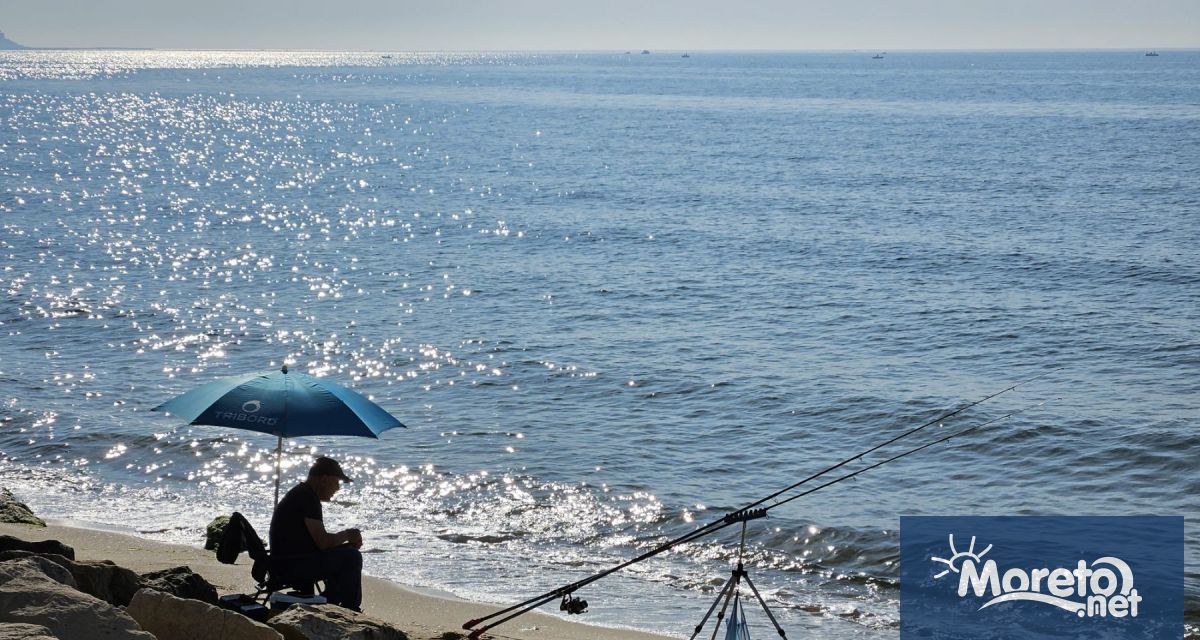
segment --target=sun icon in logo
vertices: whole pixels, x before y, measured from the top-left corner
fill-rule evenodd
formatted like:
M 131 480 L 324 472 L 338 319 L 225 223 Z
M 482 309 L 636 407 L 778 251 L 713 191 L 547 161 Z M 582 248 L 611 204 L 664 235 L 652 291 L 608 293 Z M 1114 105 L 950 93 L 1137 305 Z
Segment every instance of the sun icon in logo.
M 972 535 L 969 547 L 967 551 L 958 551 L 955 545 L 953 534 L 949 534 L 949 544 L 952 555 L 950 559 L 946 559 L 938 557 L 932 557 L 931 561 L 945 564 L 948 568 L 935 575 L 934 579 L 940 578 L 951 572 L 958 574 L 962 563 L 965 559 L 972 559 L 976 565 L 980 564 L 982 557 L 988 553 L 992 548 L 990 544 L 977 555 L 974 550 L 976 538 Z

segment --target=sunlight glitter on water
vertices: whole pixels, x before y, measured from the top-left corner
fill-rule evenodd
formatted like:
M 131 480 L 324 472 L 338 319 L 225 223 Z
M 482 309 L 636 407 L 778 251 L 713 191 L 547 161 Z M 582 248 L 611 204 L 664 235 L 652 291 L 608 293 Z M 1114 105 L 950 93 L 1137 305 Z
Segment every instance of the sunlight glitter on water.
M 437 213 L 432 224 L 419 222 L 419 212 L 402 222 L 390 211 L 344 203 L 333 216 L 308 209 L 308 190 L 296 205 L 273 202 L 281 187 L 310 189 L 334 172 L 349 192 L 369 186 L 368 180 L 343 173 L 379 162 L 370 154 L 336 151 L 330 161 L 319 161 L 298 145 L 302 131 L 314 123 L 319 132 L 342 135 L 343 110 L 313 104 L 317 116 L 290 112 L 295 105 L 246 103 L 235 100 L 123 96 L 120 103 L 93 94 L 42 107 L 72 114 L 58 121 L 51 140 L 63 134 L 88 143 L 93 151 L 73 161 L 54 159 L 57 185 L 71 185 L 54 193 L 29 191 L 24 195 L 62 202 L 68 211 L 89 206 L 101 214 L 63 228 L 76 253 L 105 253 L 107 278 L 76 261 L 63 277 L 50 273 L 49 287 L 79 284 L 62 293 L 37 291 L 50 302 L 21 312 L 56 317 L 83 316 L 109 324 L 130 292 L 125 284 L 114 284 L 132 269 L 150 268 L 167 285 L 201 280 L 201 287 L 275 286 L 280 264 L 290 276 L 285 282 L 306 283 L 314 303 L 389 292 L 351 281 L 346 275 L 362 270 L 358 257 L 350 255 L 341 265 L 309 258 L 303 247 L 309 240 L 351 242 L 390 228 L 402 229 L 406 241 L 428 232 L 444 241 L 448 231 L 475 232 L 461 214 L 454 214 L 455 227 L 445 227 Z M 275 308 L 274 292 L 259 294 L 253 302 L 235 293 L 222 292 L 213 299 L 199 297 L 188 308 L 169 301 L 181 297 L 171 289 L 162 289 L 146 304 L 174 323 L 173 335 L 151 332 L 135 319 L 132 326 L 146 335 L 133 342 L 134 349 L 193 351 L 197 362 L 189 371 L 198 372 L 226 355 L 228 346 L 239 344 L 252 326 L 266 328 L 291 313 Z M 305 350 L 288 352 L 284 360 L 305 363 L 315 375 L 348 374 L 355 379 L 389 377 L 400 381 L 447 365 L 460 365 L 453 355 L 417 345 L 414 352 L 425 358 L 410 372 L 385 366 L 415 349 L 385 344 L 376 349 L 362 337 L 352 349 L 332 331 L 322 336 L 295 331 L 276 339 L 282 344 L 298 341 Z M 194 247 L 185 239 L 221 226 L 239 227 L 257 222 L 274 234 L 285 233 L 301 248 L 291 259 L 259 252 L 252 243 L 221 249 Z M 503 368 L 467 361 L 457 374 L 475 384 L 477 375 L 499 376 Z M 417 297 L 398 300 L 401 311 L 412 314 L 415 305 L 431 303 L 434 283 L 417 287 Z M 192 223 L 171 222 L 162 234 L 147 230 L 147 221 L 176 214 L 187 214 Z M 118 141 L 146 137 L 149 126 L 171 134 L 154 136 L 162 146 L 132 145 Z M 219 200 L 200 201 L 184 193 L 200 189 L 217 189 L 227 194 Z M 248 144 L 286 129 L 279 145 Z M 331 356 L 350 348 L 353 363 L 331 364 Z M 445 271 L 439 281 L 447 297 L 458 288 Z M 221 203 L 226 198 L 247 199 L 258 211 Z M 227 131 L 217 139 L 224 151 L 219 155 L 210 136 L 215 130 Z M 272 171 L 294 176 L 282 183 L 261 171 Z M 241 165 L 238 171 L 215 169 L 215 163 Z M 361 277 L 377 281 L 383 275 L 368 271 Z M 167 206 L 149 204 L 161 193 Z M 388 107 L 368 117 L 380 122 Z M 16 125 L 36 130 L 37 124 L 27 120 Z M 19 99 L 38 102 L 45 98 L 26 95 Z M 265 155 L 262 149 L 277 149 L 275 157 Z M 231 217 L 234 207 L 247 213 Z M 317 167 L 297 174 L 296 167 Z M 355 320 L 345 324 L 353 332 Z
M 486 65 L 509 64 L 518 59 L 530 59 L 529 55 L 497 53 L 425 52 L 393 52 L 387 60 L 375 52 L 229 51 L 190 51 L 182 50 L 128 51 L 6 51 L 0 52 L 0 81 L 23 79 L 86 79 L 119 75 L 159 69 L 182 70 L 197 70 L 219 74 L 221 69 L 272 67 L 384 67 L 418 65 L 455 65 L 459 64 Z

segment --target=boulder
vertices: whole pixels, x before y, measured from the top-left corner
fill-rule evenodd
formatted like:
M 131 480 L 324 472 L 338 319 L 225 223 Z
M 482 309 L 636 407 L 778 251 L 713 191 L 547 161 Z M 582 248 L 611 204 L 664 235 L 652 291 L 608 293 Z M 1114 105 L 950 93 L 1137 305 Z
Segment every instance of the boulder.
M 39 527 L 46 527 L 45 522 L 33 514 L 27 505 L 19 501 L 9 489 L 3 487 L 0 491 L 0 522 L 8 523 L 27 524 Z
M 83 592 L 115 605 L 124 606 L 130 602 L 134 593 L 141 587 L 140 578 L 135 572 L 116 565 L 109 561 L 77 561 L 52 553 L 35 554 L 27 551 L 0 551 L 0 561 L 16 558 L 27 558 L 35 555 L 55 563 L 67 569 L 75 579 L 75 587 Z
M 181 566 L 159 571 L 141 574 L 141 586 L 181 598 L 193 599 L 213 604 L 218 604 L 218 594 L 216 588 L 202 577 L 194 572 L 188 566 Z
M 206 538 L 205 549 L 214 551 L 218 550 L 224 531 L 230 520 L 230 516 L 219 516 L 208 524 L 206 530 Z
M 20 623 L 0 623 L 0 640 L 58 640 L 56 636 L 47 628 L 40 625 Z
M 133 571 L 116 565 L 110 561 L 75 562 L 69 569 L 78 583 L 80 590 L 116 606 L 126 606 L 140 587 L 140 577 Z
M 238 613 L 220 608 L 197 600 L 180 598 L 150 589 L 141 589 L 135 596 L 125 611 L 143 627 L 155 635 L 158 640 L 282 640 L 279 633 L 267 626 L 252 620 Z
M 154 636 L 142 630 L 134 620 L 123 611 L 103 601 L 58 582 L 45 575 L 36 561 L 27 558 L 0 562 L 0 623 L 21 623 L 44 626 L 57 638 L 67 639 L 112 640 L 156 640 Z
M 60 555 L 73 560 L 76 556 L 73 548 L 56 540 L 50 540 L 35 542 L 31 542 L 7 535 L 0 535 L 0 552 L 15 550 L 32 552 L 41 554 L 46 553 L 51 553 Z
M 273 617 L 268 623 L 281 634 L 285 640 L 408 640 L 408 635 L 387 623 L 344 608 L 331 605 L 293 605 L 282 613 Z
M 61 565 L 43 556 L 26 552 L 5 552 L 5 554 L 15 553 L 28 554 L 28 557 L 8 558 L 0 559 L 0 562 L 23 560 L 37 564 L 43 573 L 48 577 L 58 582 L 73 588 L 78 588 L 78 584 L 68 569 Z

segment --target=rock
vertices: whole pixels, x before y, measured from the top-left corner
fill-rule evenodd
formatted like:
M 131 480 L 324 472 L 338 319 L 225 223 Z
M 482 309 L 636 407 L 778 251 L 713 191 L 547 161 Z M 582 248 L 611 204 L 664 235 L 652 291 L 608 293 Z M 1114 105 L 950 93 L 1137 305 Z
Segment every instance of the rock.
M 79 589 L 111 604 L 125 607 L 131 601 L 133 596 L 141 587 L 140 576 L 131 570 L 116 565 L 109 561 L 96 561 L 94 562 L 76 562 L 74 566 L 69 568 L 79 585 Z
M 40 565 L 34 560 L 25 558 L 0 563 L 0 623 L 22 623 L 45 626 L 56 638 L 99 640 L 156 640 L 154 636 L 142 630 L 134 620 L 124 612 L 96 598 L 53 580 L 41 571 Z
M 154 634 L 158 640 L 283 640 L 279 633 L 267 626 L 252 620 L 238 613 L 220 608 L 197 600 L 180 598 L 150 589 L 142 589 L 136 594 L 126 610 L 144 629 Z
M 27 524 L 39 527 L 46 527 L 45 522 L 33 514 L 27 505 L 19 501 L 9 489 L 3 487 L 0 491 L 0 522 L 23 524 Z
M 97 561 L 83 562 L 73 561 L 67 567 L 77 581 L 79 590 L 114 605 L 126 606 L 141 586 L 140 577 L 133 571 L 116 565 L 109 561 Z
M 218 604 L 218 594 L 216 588 L 202 577 L 194 572 L 188 566 L 181 566 L 154 572 L 141 574 L 141 587 L 150 589 L 182 598 L 199 600 L 214 605 Z
M 285 640 L 409 640 L 406 634 L 387 623 L 353 611 L 332 605 L 294 605 L 269 621 L 270 626 L 280 632 Z
M 76 556 L 73 548 L 56 540 L 33 542 L 26 541 L 12 536 L 0 535 L 0 552 L 15 550 L 25 551 L 42 554 L 50 553 L 60 555 L 73 560 Z
M 0 559 L 0 562 L 4 562 L 20 560 L 25 560 L 33 562 L 39 566 L 42 572 L 52 579 L 67 586 L 78 589 L 78 585 L 73 576 L 67 568 L 45 557 L 35 554 L 30 554 L 26 557 L 10 558 Z M 25 554 L 29 552 L 5 552 L 5 554 L 12 553 L 18 553 Z
M 230 516 L 219 516 L 207 525 L 206 534 L 206 542 L 204 548 L 207 550 L 218 550 L 224 531 L 230 520 Z
M 58 640 L 56 636 L 48 629 L 42 625 L 19 623 L 11 623 L 7 624 L 0 624 L 0 640 Z
M 35 555 L 55 563 L 67 569 L 75 579 L 77 589 L 111 604 L 122 606 L 127 605 L 141 585 L 141 579 L 136 573 L 107 561 L 76 561 L 52 553 L 36 554 L 26 551 L 0 551 L 0 561 L 16 558 L 27 558 Z

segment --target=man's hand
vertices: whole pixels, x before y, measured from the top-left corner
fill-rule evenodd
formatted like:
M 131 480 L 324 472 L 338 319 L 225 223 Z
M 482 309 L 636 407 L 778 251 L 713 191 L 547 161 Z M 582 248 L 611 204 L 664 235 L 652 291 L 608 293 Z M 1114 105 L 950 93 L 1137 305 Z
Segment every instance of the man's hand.
M 348 545 L 355 547 L 357 549 L 361 549 L 363 542 L 361 531 L 355 527 L 341 532 L 341 535 L 345 536 Z

